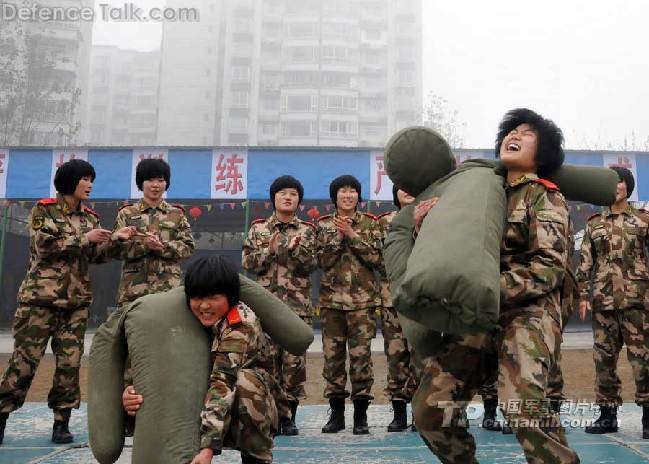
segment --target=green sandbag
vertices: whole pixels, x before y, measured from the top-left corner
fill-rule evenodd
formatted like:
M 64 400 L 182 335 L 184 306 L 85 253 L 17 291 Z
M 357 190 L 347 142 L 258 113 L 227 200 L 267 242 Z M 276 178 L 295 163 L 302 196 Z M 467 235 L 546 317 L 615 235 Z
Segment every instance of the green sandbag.
M 412 195 L 417 196 L 432 184 L 452 171 L 455 166 L 455 158 L 447 142 L 436 132 L 429 128 L 418 126 L 403 129 L 394 134 L 387 143 L 384 153 L 386 170 L 393 183 Z
M 405 271 L 398 285 L 393 285 L 393 302 L 399 312 L 433 330 L 439 332 L 461 334 L 493 329 L 498 319 L 500 288 L 500 244 L 504 228 L 506 200 L 501 177 L 494 172 L 492 163 L 480 160 L 470 160 L 417 196 L 417 201 L 437 196 L 440 201 L 427 215 L 410 254 L 404 254 L 408 233 L 412 234 L 412 218 L 414 206 L 405 207 L 393 221 L 384 252 L 389 277 L 393 283 L 405 266 Z
M 615 201 L 617 185 L 619 179 L 617 173 L 611 169 L 607 168 L 587 166 L 564 165 L 552 176 L 551 180 L 555 182 L 566 199 L 572 201 L 578 201 L 600 206 L 609 206 Z
M 199 419 L 211 372 L 209 332 L 199 322 L 187 307 L 184 289 L 178 288 L 167 292 L 145 296 L 137 300 L 129 307 L 124 326 L 130 355 L 135 390 L 145 398 L 136 418 L 133 445 L 132 462 L 136 464 L 153 463 L 170 464 L 190 462 L 200 448 Z
M 314 339 L 313 329 L 285 304 L 262 286 L 240 274 L 241 290 L 240 299 L 251 308 L 259 318 L 263 329 L 278 345 L 297 356 L 304 354 Z
M 134 437 L 133 463 L 170 463 L 187 462 L 193 458 L 199 447 L 199 419 L 211 369 L 209 336 L 187 307 L 184 287 L 167 292 L 144 296 L 114 315 L 99 328 L 90 351 L 89 408 L 89 430 L 93 454 L 101 464 L 115 462 L 121 453 L 123 445 L 125 417 L 121 404 L 122 384 L 127 344 L 132 366 L 135 389 L 146 398 L 142 407 L 138 412 Z M 242 276 L 240 298 L 256 312 L 268 334 L 282 347 L 295 354 L 303 354 L 313 340 L 313 330 L 287 306 L 256 283 Z
M 94 337 L 89 355 L 88 394 L 88 425 L 90 446 L 95 459 L 101 464 L 112 464 L 118 459 L 122 451 L 125 437 L 125 417 L 121 403 L 126 353 L 126 341 L 123 331 L 123 321 L 125 313 L 116 313 L 98 328 Z

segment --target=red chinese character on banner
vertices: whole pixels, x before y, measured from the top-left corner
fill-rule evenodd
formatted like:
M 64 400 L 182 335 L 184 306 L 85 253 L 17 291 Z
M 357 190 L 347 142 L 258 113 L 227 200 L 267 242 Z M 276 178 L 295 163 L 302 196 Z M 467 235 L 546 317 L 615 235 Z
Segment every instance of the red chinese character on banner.
M 384 166 L 384 155 L 380 155 L 376 157 L 377 168 L 376 173 L 377 178 L 376 183 L 375 194 L 379 194 L 382 188 L 382 181 L 383 177 L 387 175 Z
M 634 166 L 632 162 L 628 157 L 624 156 L 619 156 L 616 163 L 609 165 L 609 167 L 621 167 L 630 169 Z
M 244 190 L 243 183 L 243 176 L 239 169 L 239 165 L 243 164 L 244 159 L 237 156 L 237 154 L 232 154 L 226 159 L 224 154 L 220 154 L 217 164 L 215 168 L 216 172 L 216 178 L 215 191 L 223 190 L 230 195 L 235 195 L 239 192 Z
M 71 153 L 67 159 L 66 158 L 66 154 L 64 153 L 60 153 L 58 159 L 55 164 L 57 168 L 62 166 L 65 162 L 75 159 L 76 159 L 76 157 L 75 153 Z

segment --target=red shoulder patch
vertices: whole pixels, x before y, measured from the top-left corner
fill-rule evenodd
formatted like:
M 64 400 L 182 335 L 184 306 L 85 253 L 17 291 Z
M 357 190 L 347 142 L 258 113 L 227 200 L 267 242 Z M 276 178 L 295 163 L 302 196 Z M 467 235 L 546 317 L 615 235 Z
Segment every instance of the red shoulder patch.
M 319 222 L 326 219 L 329 219 L 333 216 L 331 215 L 324 215 L 326 216 L 321 216 L 318 218 L 318 222 Z
M 172 206 L 179 209 L 185 213 L 185 209 L 182 205 L 178 204 L 173 204 L 170 206 Z
M 596 213 L 588 217 L 586 221 L 587 221 L 587 222 L 596 217 L 601 215 L 601 213 Z
M 377 216 L 377 219 L 380 219 L 393 213 L 393 211 L 389 211 L 384 213 L 383 213 Z
M 376 221 L 378 218 L 378 217 L 370 213 L 364 212 L 365 213 L 361 213 L 368 217 Z
M 547 189 L 552 190 L 560 191 L 559 187 L 554 183 L 546 179 L 540 178 L 538 178 L 534 180 L 534 182 L 539 183 L 545 186 Z
M 264 222 L 267 220 L 263 218 L 258 218 L 260 219 L 256 219 L 251 222 L 251 225 L 253 225 Z
M 316 229 L 315 223 L 314 225 L 313 223 L 306 221 L 301 221 L 301 223 L 311 227 L 311 228 Z
M 242 321 L 241 317 L 238 310 L 237 306 L 233 306 L 229 311 L 226 316 L 229 325 L 233 326 L 234 325 L 240 324 Z
M 125 208 L 131 206 L 133 206 L 133 204 L 129 203 L 125 203 L 117 210 L 120 211 Z
M 84 205 L 84 211 L 89 213 L 97 218 L 99 218 L 99 215 L 95 211 L 88 207 Z
M 58 202 L 56 198 L 49 198 L 45 199 L 42 199 L 37 202 L 40 205 L 45 206 L 55 204 Z

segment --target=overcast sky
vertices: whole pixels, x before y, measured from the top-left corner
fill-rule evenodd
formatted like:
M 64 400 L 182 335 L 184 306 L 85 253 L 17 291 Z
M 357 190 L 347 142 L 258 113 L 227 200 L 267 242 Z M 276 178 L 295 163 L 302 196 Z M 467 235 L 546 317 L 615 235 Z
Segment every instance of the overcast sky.
M 509 109 L 522 106 L 531 108 L 554 120 L 564 130 L 567 148 L 605 147 L 609 142 L 621 149 L 625 135 L 629 140 L 635 131 L 637 145 L 649 138 L 649 28 L 646 24 L 649 17 L 649 3 L 645 0 L 547 0 L 543 2 L 524 0 L 500 0 L 488 2 L 480 0 L 423 0 L 423 56 L 424 94 L 432 92 L 447 99 L 450 108 L 458 111 L 458 119 L 467 124 L 463 133 L 466 147 L 491 147 L 500 118 Z M 159 47 L 161 32 L 160 23 L 119 23 L 96 20 L 93 35 L 96 44 L 114 44 L 127 48 L 151 50 Z M 164 5 L 164 0 L 136 0 L 135 5 L 144 8 Z M 123 0 L 96 0 L 101 3 L 124 4 Z

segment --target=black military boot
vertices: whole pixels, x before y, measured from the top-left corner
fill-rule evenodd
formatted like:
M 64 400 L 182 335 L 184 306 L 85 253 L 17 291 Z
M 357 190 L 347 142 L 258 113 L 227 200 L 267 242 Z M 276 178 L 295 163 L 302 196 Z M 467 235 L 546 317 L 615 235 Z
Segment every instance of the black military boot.
M 367 422 L 367 409 L 369 404 L 369 400 L 365 399 L 356 399 L 352 401 L 354 405 L 353 428 L 353 435 L 369 434 L 369 430 Z
M 617 414 L 617 406 L 602 406 L 600 408 L 600 416 L 592 425 L 585 427 L 585 432 L 591 434 L 598 434 L 613 433 L 618 431 Z
M 289 406 L 291 410 L 291 418 L 281 418 L 280 423 L 280 435 L 289 436 L 294 436 L 299 434 L 299 431 L 295 423 L 295 419 L 298 402 L 296 401 L 289 401 Z
M 642 438 L 645 439 L 649 439 L 649 406 L 643 406 L 642 428 L 643 429 Z
M 500 423 L 496 417 L 497 413 L 498 399 L 488 399 L 484 401 L 484 415 L 482 424 L 482 428 L 489 431 L 494 431 L 498 432 L 502 431 L 502 427 Z
M 345 419 L 344 415 L 345 407 L 345 398 L 329 398 L 330 408 L 330 416 L 328 421 L 322 429 L 322 433 L 336 433 L 345 429 Z
M 389 432 L 398 432 L 403 431 L 407 429 L 407 420 L 406 401 L 392 401 L 392 404 L 394 415 L 392 422 L 388 425 L 387 430 Z
M 414 416 L 414 412 L 413 410 L 411 417 L 411 424 L 410 429 L 412 432 L 416 432 L 417 430 L 417 428 L 415 422 Z
M 561 406 L 561 400 L 557 399 L 550 399 L 550 403 L 549 408 L 551 412 L 558 414 L 560 414 Z
M 3 442 L 5 429 L 7 420 L 9 416 L 9 413 L 0 413 L 0 446 Z
M 63 418 L 63 420 L 55 420 L 54 422 L 52 436 L 51 441 L 57 444 L 67 444 L 72 442 L 74 437 L 69 430 L 69 421 L 71 413 L 71 409 L 60 409 L 59 412 Z

